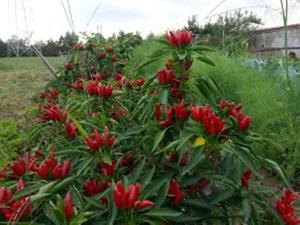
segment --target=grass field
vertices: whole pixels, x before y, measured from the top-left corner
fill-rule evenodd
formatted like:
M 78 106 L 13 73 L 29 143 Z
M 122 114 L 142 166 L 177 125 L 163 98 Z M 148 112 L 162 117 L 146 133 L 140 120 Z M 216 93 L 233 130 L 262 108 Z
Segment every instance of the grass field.
M 26 129 L 27 124 L 30 124 L 31 119 L 29 111 L 30 112 L 34 106 L 32 99 L 33 96 L 43 89 L 46 84 L 51 78 L 51 76 L 38 57 L 22 57 L 20 58 L 0 58 L 0 138 L 0 165 L 3 165 L 8 162 L 11 157 L 15 155 L 15 151 L 26 138 L 26 133 L 22 132 Z M 58 57 L 51 57 L 47 60 L 55 67 L 62 66 L 65 60 L 66 59 Z
M 20 58 L 0 58 L 0 100 L 1 98 L 0 107 L 0 119 L 17 118 L 22 110 L 26 109 L 26 107 L 30 106 L 32 96 L 42 89 L 51 77 L 47 70 L 38 57 L 22 57 Z M 51 64 L 55 67 L 62 65 L 65 60 L 64 58 L 56 57 L 47 58 Z

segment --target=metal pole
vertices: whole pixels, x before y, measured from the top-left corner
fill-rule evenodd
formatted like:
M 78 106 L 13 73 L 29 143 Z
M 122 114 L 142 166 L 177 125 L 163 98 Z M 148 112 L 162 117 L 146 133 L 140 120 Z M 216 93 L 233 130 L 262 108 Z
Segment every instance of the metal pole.
M 56 74 L 56 72 L 52 65 L 48 62 L 48 61 L 37 48 L 33 45 L 31 45 L 31 48 L 34 53 L 39 57 L 47 68 L 50 73 L 55 77 L 57 77 Z

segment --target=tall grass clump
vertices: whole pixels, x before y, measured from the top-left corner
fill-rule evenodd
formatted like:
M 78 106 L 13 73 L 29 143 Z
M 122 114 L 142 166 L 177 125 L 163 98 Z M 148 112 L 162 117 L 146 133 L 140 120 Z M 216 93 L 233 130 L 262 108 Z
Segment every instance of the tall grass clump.
M 135 68 L 139 66 L 149 55 L 162 48 L 164 44 L 159 43 L 155 38 L 150 38 L 142 42 L 144 43 L 140 45 L 134 49 L 131 60 L 128 62 L 129 66 Z M 164 67 L 164 63 L 167 61 L 167 57 L 163 58 L 165 59 L 159 60 L 144 67 L 140 69 L 140 72 L 145 73 L 147 73 L 152 72 L 157 70 L 157 68 L 161 68 Z
M 299 148 L 300 144 L 299 139 L 300 134 L 299 113 L 299 100 L 297 93 L 292 93 L 286 89 L 285 80 L 284 75 L 276 70 L 276 65 L 270 65 L 261 70 L 247 66 L 242 63 L 242 59 L 238 58 L 228 58 L 217 53 L 210 55 L 216 63 L 215 67 L 208 66 L 198 62 L 194 64 L 193 73 L 196 75 L 200 73 L 205 74 L 213 78 L 219 86 L 225 98 L 231 99 L 238 102 L 242 102 L 245 112 L 252 116 L 254 126 L 264 137 L 270 141 L 259 153 L 277 160 L 280 164 L 284 166 L 289 177 L 295 176 L 299 169 L 300 150 Z M 297 87 L 297 78 L 293 78 L 293 85 Z

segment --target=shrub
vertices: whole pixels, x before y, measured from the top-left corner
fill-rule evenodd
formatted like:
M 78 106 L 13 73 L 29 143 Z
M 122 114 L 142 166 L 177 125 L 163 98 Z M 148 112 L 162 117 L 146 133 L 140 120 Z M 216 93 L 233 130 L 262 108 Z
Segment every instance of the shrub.
M 262 162 L 278 170 L 288 187 L 289 185 L 278 165 L 272 161 L 255 155 L 252 148 L 261 138 L 251 130 L 251 117 L 243 113 L 242 105 L 223 100 L 217 104 L 198 95 L 205 91 L 195 92 L 189 88 L 190 71 L 196 59 L 214 66 L 213 62 L 206 54 L 210 49 L 198 43 L 192 42 L 192 32 L 170 32 L 165 39 L 159 40 L 163 47 L 151 55 L 139 68 L 165 57 L 170 57 L 166 65 L 155 73 L 143 76 L 131 67 L 127 67 L 121 51 L 113 45 L 105 47 L 96 44 L 91 47 L 90 43 L 77 45 L 69 62 L 61 69 L 57 79 L 37 98 L 40 113 L 36 123 L 28 133 L 30 145 L 20 153 L 18 158 L 2 168 L 0 175 L 3 180 L 0 190 L 1 213 L 2 219 L 11 222 L 24 220 L 39 224 L 124 224 L 128 225 L 141 224 L 228 224 L 233 223 L 266 224 L 289 223 L 295 221 L 295 211 L 292 204 L 298 195 L 290 191 L 276 204 L 268 199 L 274 197 L 272 191 L 260 183 L 259 167 Z M 216 92 L 216 88 L 210 80 L 206 79 L 205 87 Z M 286 212 L 292 208 L 291 214 Z

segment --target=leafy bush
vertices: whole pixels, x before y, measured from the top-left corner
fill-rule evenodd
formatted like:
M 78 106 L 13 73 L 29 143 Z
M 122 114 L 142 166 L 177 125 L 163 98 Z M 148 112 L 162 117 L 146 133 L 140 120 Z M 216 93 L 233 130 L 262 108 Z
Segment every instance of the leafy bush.
M 296 221 L 293 203 L 298 195 L 288 190 L 275 206 L 269 199 L 274 197 L 272 190 L 261 184 L 260 165 L 264 163 L 275 169 L 289 188 L 290 184 L 276 163 L 253 153 L 253 146 L 262 141 L 259 135 L 251 130 L 251 117 L 243 113 L 242 105 L 223 100 L 217 103 L 212 96 L 218 94 L 218 87 L 212 80 L 198 74 L 196 79 L 200 88 L 190 88 L 192 76 L 190 76 L 192 65 L 197 60 L 214 66 L 214 62 L 205 53 L 212 50 L 192 40 L 191 32 L 171 32 L 167 36 L 167 40 L 158 40 L 163 45 L 136 68 L 126 66 L 128 55 L 113 45 L 103 46 L 90 40 L 85 44 L 77 44 L 70 60 L 60 71 L 57 77 L 37 99 L 40 113 L 35 125 L 28 132 L 28 145 L 20 153 L 19 157 L 1 170 L 0 211 L 2 218 L 10 223 L 22 220 L 37 224 L 118 224 L 122 225 L 147 224 L 157 225 L 170 224 L 234 224 L 238 223 L 257 224 L 291 224 Z M 141 68 L 166 57 L 169 59 L 165 66 L 156 72 L 143 76 L 138 72 Z

